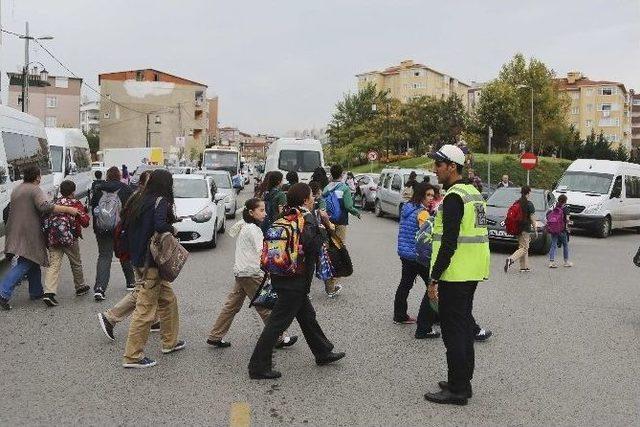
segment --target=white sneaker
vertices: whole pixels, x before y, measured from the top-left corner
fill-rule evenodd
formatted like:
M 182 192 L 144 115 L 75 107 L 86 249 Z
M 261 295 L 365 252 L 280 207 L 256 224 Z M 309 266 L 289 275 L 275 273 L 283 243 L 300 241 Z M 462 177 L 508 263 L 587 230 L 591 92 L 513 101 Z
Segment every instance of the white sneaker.
M 555 262 L 551 261 L 553 262 L 550 262 L 549 267 L 550 268 L 558 268 L 558 266 Z
M 564 267 L 570 268 L 568 267 L 573 267 L 573 263 L 569 261 L 565 261 L 564 263 Z
M 341 285 L 336 285 L 333 292 L 327 293 L 328 298 L 334 298 L 340 294 L 342 287 Z

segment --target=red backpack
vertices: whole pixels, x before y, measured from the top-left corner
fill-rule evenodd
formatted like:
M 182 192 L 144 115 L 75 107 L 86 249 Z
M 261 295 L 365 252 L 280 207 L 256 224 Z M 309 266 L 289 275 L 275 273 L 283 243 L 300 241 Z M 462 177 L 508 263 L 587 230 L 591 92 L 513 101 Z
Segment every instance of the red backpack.
M 519 200 L 516 200 L 510 207 L 507 212 L 505 223 L 507 233 L 511 235 L 517 235 L 521 233 L 522 229 L 523 213 L 521 204 Z

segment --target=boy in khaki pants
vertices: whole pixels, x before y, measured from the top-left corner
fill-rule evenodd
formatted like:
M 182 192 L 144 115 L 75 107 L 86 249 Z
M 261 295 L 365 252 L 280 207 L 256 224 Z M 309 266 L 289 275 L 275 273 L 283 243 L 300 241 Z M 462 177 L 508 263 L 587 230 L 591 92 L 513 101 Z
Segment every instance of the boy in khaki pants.
M 55 298 L 59 281 L 59 276 L 63 257 L 66 253 L 70 263 L 77 297 L 86 294 L 90 288 L 85 284 L 78 241 L 82 236 L 82 228 L 88 227 L 90 219 L 85 206 L 74 196 L 76 186 L 74 182 L 65 179 L 60 185 L 59 189 L 61 196 L 54 203 L 75 208 L 82 213 L 76 217 L 68 214 L 52 214 L 46 218 L 44 224 L 50 256 L 50 265 L 47 270 L 45 278 L 43 302 L 50 307 L 58 306 L 58 302 Z

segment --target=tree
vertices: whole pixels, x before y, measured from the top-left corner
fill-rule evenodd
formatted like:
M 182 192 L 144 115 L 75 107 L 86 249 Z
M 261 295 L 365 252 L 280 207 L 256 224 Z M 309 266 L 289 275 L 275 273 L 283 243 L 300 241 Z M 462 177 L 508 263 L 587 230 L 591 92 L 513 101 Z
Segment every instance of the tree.
M 100 140 L 99 133 L 92 131 L 86 132 L 82 131 L 85 136 L 88 142 L 90 151 L 92 154 L 96 154 L 100 149 Z

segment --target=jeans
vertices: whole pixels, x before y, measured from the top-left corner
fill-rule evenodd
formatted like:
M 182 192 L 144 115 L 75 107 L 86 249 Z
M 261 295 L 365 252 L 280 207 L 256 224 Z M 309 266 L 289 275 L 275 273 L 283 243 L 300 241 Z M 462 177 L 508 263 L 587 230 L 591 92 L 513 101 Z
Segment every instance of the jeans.
M 98 257 L 96 271 L 96 277 L 94 291 L 101 289 L 102 291 L 106 291 L 110 277 L 111 264 L 114 252 L 113 243 L 113 238 L 111 235 L 103 236 L 97 234 L 96 238 L 98 246 Z M 126 280 L 126 284 L 131 284 L 135 283 L 134 273 L 131 263 L 128 261 L 120 261 L 121 266 Z
M 446 348 L 446 354 L 448 369 L 448 382 L 453 393 L 463 393 L 471 389 L 471 382 L 475 365 L 474 342 L 475 329 L 476 325 L 472 315 L 473 299 L 476 288 L 478 282 L 450 282 L 440 281 L 438 286 L 439 300 L 439 311 L 443 341 Z
M 407 311 L 407 299 L 416 279 L 419 274 L 426 286 L 429 282 L 429 267 L 424 266 L 416 261 L 400 258 L 402 265 L 402 273 L 400 283 L 396 291 L 394 303 L 394 321 L 402 322 L 408 318 Z M 425 291 L 421 301 L 417 319 L 417 332 L 430 332 L 437 316 L 430 304 L 425 287 Z
M 565 262 L 569 261 L 569 253 L 568 240 L 568 236 L 566 232 L 561 232 L 563 233 L 557 235 L 551 234 L 551 245 L 550 252 L 549 256 L 552 263 L 555 259 L 556 252 L 558 247 L 558 244 L 562 245 L 563 249 L 563 256 Z
M 6 300 L 10 299 L 16 286 L 26 274 L 29 282 L 29 293 L 32 298 L 40 297 L 43 293 L 41 270 L 40 265 L 28 259 L 19 256 L 17 263 L 7 271 L 0 285 L 0 296 Z

